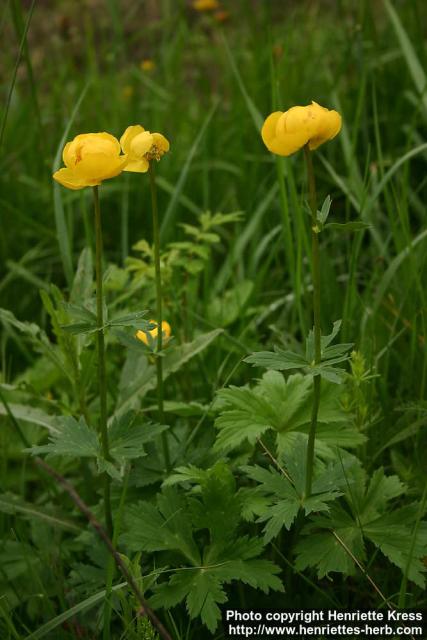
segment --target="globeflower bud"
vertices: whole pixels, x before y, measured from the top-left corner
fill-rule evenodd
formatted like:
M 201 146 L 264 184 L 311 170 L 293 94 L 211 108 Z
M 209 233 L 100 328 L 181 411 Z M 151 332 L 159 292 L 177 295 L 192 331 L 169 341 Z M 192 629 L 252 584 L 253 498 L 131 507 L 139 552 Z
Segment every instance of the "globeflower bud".
M 308 144 L 309 150 L 314 150 L 325 142 L 333 138 L 339 133 L 342 123 L 341 115 L 336 110 L 329 110 L 321 106 L 314 101 L 309 106 L 295 106 L 284 112 L 278 111 L 269 115 L 263 125 L 261 133 L 264 143 L 270 152 L 283 156 L 289 156 Z
M 73 140 L 65 145 L 63 152 L 63 159 L 65 166 L 54 173 L 53 178 L 62 185 L 70 189 L 77 190 L 86 187 L 100 185 L 102 181 L 116 176 L 122 172 L 128 160 L 127 155 L 120 155 L 120 142 L 112 135 L 106 132 L 77 135 Z
M 149 320 L 150 324 L 154 324 L 156 325 L 152 330 L 148 331 L 138 330 L 135 337 L 141 341 L 149 347 L 153 346 L 156 339 L 158 335 L 158 325 L 155 320 Z M 166 321 L 162 321 L 162 326 L 163 344 L 167 344 L 170 338 L 171 334 L 171 328 L 170 324 Z

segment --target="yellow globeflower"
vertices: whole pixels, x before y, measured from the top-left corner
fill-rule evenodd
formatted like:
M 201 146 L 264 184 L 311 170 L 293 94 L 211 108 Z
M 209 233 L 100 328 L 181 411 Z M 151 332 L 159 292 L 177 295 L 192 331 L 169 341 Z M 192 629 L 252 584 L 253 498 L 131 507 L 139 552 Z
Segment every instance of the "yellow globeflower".
M 170 145 L 167 139 L 161 133 L 152 133 L 146 130 L 140 125 L 134 125 L 128 127 L 120 138 L 120 143 L 123 151 L 128 157 L 128 162 L 124 170 L 134 172 L 147 172 L 149 168 L 149 162 L 152 160 L 159 160 L 163 155 L 169 151 Z
M 65 145 L 62 156 L 65 166 L 54 173 L 53 178 L 59 183 L 67 188 L 75 190 L 98 185 L 104 180 L 115 177 L 122 172 L 128 160 L 127 155 L 120 155 L 120 145 L 118 140 L 112 135 L 106 132 L 77 135 L 73 140 Z
M 210 11 L 218 9 L 220 6 L 218 0 L 194 0 L 192 5 L 194 9 L 201 12 L 204 11 Z
M 310 150 L 314 150 L 325 142 L 333 138 L 339 133 L 342 123 L 341 115 L 336 110 L 328 110 L 313 101 L 309 106 L 295 106 L 284 112 L 278 111 L 269 115 L 263 125 L 261 133 L 263 141 L 269 150 L 277 155 L 288 156 L 292 154 L 308 144 Z
M 153 344 L 158 335 L 158 326 L 155 320 L 150 320 L 149 322 L 156 325 L 152 330 L 148 331 L 138 330 L 136 334 L 136 337 L 149 347 L 151 343 Z M 171 328 L 170 324 L 166 321 L 162 321 L 163 344 L 167 343 L 171 335 Z

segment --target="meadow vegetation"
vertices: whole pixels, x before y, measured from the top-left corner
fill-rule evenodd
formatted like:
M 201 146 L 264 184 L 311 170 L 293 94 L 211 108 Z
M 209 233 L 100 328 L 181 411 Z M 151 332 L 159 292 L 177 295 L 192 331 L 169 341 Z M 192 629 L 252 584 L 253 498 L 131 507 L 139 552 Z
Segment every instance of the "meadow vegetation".
M 0 372 L 0 636 L 2 640 L 90 638 L 142 640 L 224 638 L 220 612 L 227 606 L 246 608 L 426 608 L 427 524 L 426 426 L 427 422 L 426 187 L 427 142 L 426 4 L 417 0 L 338 1 L 224 0 L 211 8 L 181 0 L 97 0 L 45 2 L 10 0 L 1 6 L 0 31 L 4 50 L 1 61 L 0 286 L 1 367 Z M 125 171 L 93 188 L 67 189 L 53 180 L 65 143 L 81 133 L 108 132 L 119 139 L 130 124 L 165 135 L 171 148 L 149 158 L 147 173 Z M 281 157 L 268 152 L 259 133 L 268 114 L 313 101 L 342 114 L 342 130 L 317 150 Z M 320 245 L 320 352 L 313 321 L 312 228 Z M 312 466 L 308 434 L 318 391 L 320 395 Z M 310 157 L 313 162 L 318 202 L 310 195 Z M 94 207 L 101 206 L 103 256 Z M 159 337 L 155 321 L 167 322 Z M 159 238 L 153 209 L 158 204 Z

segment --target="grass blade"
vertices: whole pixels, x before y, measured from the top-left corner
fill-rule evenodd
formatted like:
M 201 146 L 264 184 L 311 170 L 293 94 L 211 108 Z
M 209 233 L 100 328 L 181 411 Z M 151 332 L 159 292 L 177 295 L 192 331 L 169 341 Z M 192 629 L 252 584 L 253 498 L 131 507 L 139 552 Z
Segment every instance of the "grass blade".
M 12 78 L 7 95 L 6 103 L 0 128 L 0 149 L 2 145 L 7 118 L 15 85 L 17 74 L 24 51 L 26 45 L 26 41 L 29 28 L 35 5 L 35 0 L 33 0 L 30 7 L 27 18 L 23 33 L 22 34 L 19 50 L 12 76 Z
M 425 93 L 427 82 L 426 75 L 409 38 L 396 11 L 389 0 L 384 0 L 384 4 L 393 26 L 410 73 L 416 88 L 421 97 L 424 108 L 427 113 L 427 94 Z

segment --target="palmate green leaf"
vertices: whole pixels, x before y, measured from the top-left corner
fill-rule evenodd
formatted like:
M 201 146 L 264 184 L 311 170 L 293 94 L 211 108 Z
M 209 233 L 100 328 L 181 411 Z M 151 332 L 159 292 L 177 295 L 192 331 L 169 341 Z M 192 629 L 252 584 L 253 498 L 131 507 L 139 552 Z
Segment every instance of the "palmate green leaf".
M 191 589 L 188 593 L 186 601 L 188 613 L 192 619 L 200 615 L 203 622 L 213 634 L 215 630 L 221 614 L 218 604 L 223 604 L 228 600 L 220 579 L 212 573 L 198 572 Z
M 251 444 L 255 444 L 258 438 L 266 431 L 274 427 L 276 423 L 276 415 L 266 400 L 254 394 L 252 390 L 244 388 L 230 387 L 219 392 L 218 397 L 226 406 L 214 423 L 219 431 L 214 448 L 218 450 L 228 451 L 247 441 Z
M 247 475 L 258 483 L 256 491 L 267 498 L 269 502 L 259 509 L 259 522 L 267 522 L 264 530 L 264 538 L 266 543 L 277 535 L 283 527 L 289 530 L 301 508 L 307 514 L 329 510 L 329 502 L 333 501 L 343 493 L 342 488 L 346 483 L 341 464 L 334 463 L 324 464 L 319 462 L 315 467 L 311 494 L 309 498 L 305 497 L 307 441 L 302 436 L 298 434 L 294 446 L 283 455 L 283 463 L 286 475 L 271 467 L 267 470 L 258 466 L 247 466 L 243 468 Z
M 345 370 L 335 365 L 347 361 L 349 358 L 348 352 L 353 345 L 352 343 L 340 344 L 329 346 L 338 333 L 341 326 L 341 320 L 334 322 L 331 334 L 325 336 L 321 336 L 321 362 L 314 365 L 315 357 L 314 334 L 313 330 L 310 331 L 306 341 L 306 352 L 305 356 L 288 350 L 284 350 L 279 347 L 275 346 L 273 352 L 266 351 L 253 353 L 243 360 L 255 366 L 259 366 L 275 371 L 282 371 L 296 369 L 300 369 L 307 375 L 319 375 L 326 380 L 335 384 L 340 384 L 344 381 L 346 374 Z
M 177 573 L 167 582 L 157 588 L 155 594 L 149 601 L 153 608 L 170 608 L 175 606 L 185 599 L 188 613 L 193 619 L 200 615 L 203 623 L 212 633 L 216 630 L 221 614 L 218 604 L 224 604 L 228 599 L 219 579 L 209 570 L 191 569 Z
M 260 558 L 264 545 L 261 539 L 238 535 L 238 529 L 241 519 L 241 494 L 236 492 L 235 481 L 229 468 L 224 462 L 220 462 L 200 476 L 200 484 L 197 491 L 187 497 L 169 486 L 157 498 L 157 506 L 146 502 L 129 507 L 125 517 L 126 531 L 121 541 L 135 551 L 141 550 L 163 552 L 168 552 L 168 565 L 171 559 L 171 552 L 177 552 L 178 558 L 176 572 L 166 581 L 155 586 L 150 602 L 154 608 L 170 608 L 185 600 L 190 619 L 199 616 L 212 633 L 216 630 L 221 614 L 219 606 L 227 601 L 227 595 L 222 585 L 238 580 L 267 592 L 271 590 L 284 590 L 277 574 L 281 571 L 274 563 Z M 182 559 L 186 560 L 190 566 L 182 567 Z
M 59 417 L 55 419 L 56 430 L 51 432 L 48 444 L 32 447 L 29 451 L 34 455 L 46 453 L 50 454 L 76 458 L 83 457 L 92 457 L 97 458 L 100 472 L 106 471 L 114 477 L 119 478 L 120 474 L 115 468 L 113 463 L 123 464 L 125 460 L 138 458 L 145 455 L 144 445 L 155 439 L 168 427 L 164 425 L 152 424 L 144 421 L 143 416 L 129 412 L 114 418 L 109 428 L 109 446 L 112 462 L 104 460 L 101 446 L 97 432 L 87 425 L 83 417 L 78 421 L 71 416 Z
M 97 433 L 87 425 L 83 417 L 78 421 L 71 416 L 66 416 L 56 418 L 57 431 L 49 434 L 49 443 L 39 446 L 32 447 L 29 451 L 32 455 L 37 455 L 45 453 L 70 457 L 97 457 L 99 454 L 99 443 Z
M 174 472 L 164 481 L 162 486 L 170 486 L 174 485 L 188 482 L 192 484 L 196 483 L 201 484 L 207 477 L 208 471 L 199 468 L 193 465 L 189 465 L 176 468 Z
M 149 311 L 140 311 L 138 312 L 130 313 L 123 316 L 115 317 L 110 320 L 107 324 L 107 326 L 112 327 L 132 327 L 147 331 L 153 328 L 154 325 L 145 319 Z
M 318 533 L 307 536 L 300 541 L 297 546 L 297 555 L 295 566 L 296 570 L 303 571 L 311 566 L 316 568 L 318 578 L 320 579 L 334 572 L 341 573 L 348 575 L 353 575 L 356 570 L 353 561 L 348 553 L 340 543 L 334 536 L 331 531 L 323 533 Z M 360 561 L 364 560 L 366 555 L 362 536 L 360 532 L 352 527 L 336 529 L 336 533 L 346 546 L 353 554 Z
M 2 570 L 0 579 L 3 584 L 13 581 L 24 575 L 28 576 L 29 571 L 40 570 L 40 557 L 34 551 L 34 547 L 28 544 L 13 540 L 3 539 L 0 542 L 0 565 Z
M 244 359 L 244 361 L 255 366 L 261 367 L 276 371 L 280 371 L 305 368 L 309 366 L 309 362 L 300 354 L 274 346 L 274 352 L 263 351 L 254 353 Z
M 257 539 L 246 537 L 238 538 L 223 554 L 212 555 L 212 550 L 208 548 L 203 561 L 203 566 L 178 572 L 167 582 L 157 587 L 155 595 L 150 601 L 153 607 L 170 607 L 174 606 L 186 598 L 187 610 L 192 618 L 200 615 L 203 622 L 213 634 L 222 615 L 217 604 L 224 604 L 228 599 L 222 586 L 237 580 L 268 593 L 270 591 L 283 591 L 283 586 L 277 575 L 281 570 L 272 562 L 258 557 L 263 548 L 263 544 Z
M 218 462 L 201 481 L 201 498 L 190 497 L 188 501 L 194 530 L 206 529 L 210 530 L 210 539 L 212 547 L 225 545 L 234 535 L 240 521 L 241 503 L 240 498 L 236 492 L 235 480 L 228 466 L 222 462 Z
M 133 551 L 175 551 L 180 553 L 192 564 L 198 566 L 201 561 L 200 554 L 193 537 L 191 521 L 188 517 L 187 503 L 180 493 L 168 486 L 157 498 L 157 507 L 147 502 L 140 502 L 129 507 L 126 513 L 125 520 L 128 532 L 122 535 L 122 542 Z
M 144 421 L 144 417 L 132 411 L 129 411 L 122 415 L 114 418 L 109 429 L 109 443 L 110 455 L 119 462 L 125 459 L 133 459 L 145 455 L 144 445 L 149 442 L 154 440 L 163 432 L 168 429 L 167 425 L 154 424 Z
M 267 371 L 253 389 L 232 387 L 222 390 L 218 393 L 221 409 L 215 424 L 219 432 L 214 449 L 228 451 L 238 447 L 247 442 L 252 445 L 269 429 L 277 432 L 277 450 L 281 452 L 293 446 L 297 433 L 307 434 L 311 418 L 313 383 L 312 377 L 295 374 L 285 378 L 281 373 L 274 371 Z M 324 455 L 331 455 L 331 446 L 356 446 L 365 440 L 349 423 L 349 418 L 342 408 L 340 388 L 325 381 L 321 387 L 321 397 L 318 418 L 318 437 L 316 441 L 317 450 Z
M 222 614 L 217 604 L 224 604 L 228 599 L 223 586 L 237 580 L 268 593 L 270 591 L 283 591 L 283 586 L 277 575 L 281 569 L 271 561 L 258 558 L 263 546 L 258 539 L 244 537 L 237 540 L 234 546 L 229 548 L 227 554 L 214 556 L 210 552 L 209 547 L 202 566 L 192 569 L 178 570 L 169 581 L 155 588 L 155 594 L 149 601 L 154 608 L 169 608 L 179 604 L 185 597 L 188 612 L 192 619 L 199 615 L 204 623 L 213 634 L 216 629 Z
M 323 366 L 328 367 L 349 359 L 348 352 L 352 347 L 354 343 L 346 343 L 330 346 L 331 344 L 338 334 L 340 330 L 342 321 L 338 320 L 333 323 L 332 333 L 321 337 L 321 364 L 317 365 L 319 369 Z M 313 364 L 315 357 L 314 332 L 312 328 L 309 333 L 306 342 L 306 360 Z
M 362 564 L 366 558 L 366 542 L 374 545 L 394 564 L 404 572 L 408 571 L 408 578 L 421 587 L 426 583 L 423 573 L 427 570 L 421 559 L 427 555 L 427 522 L 421 522 L 414 540 L 413 529 L 419 508 L 416 504 L 392 510 L 389 503 L 403 493 L 404 487 L 396 476 L 385 476 L 382 469 L 376 470 L 368 484 L 364 471 L 355 464 L 348 472 L 348 479 L 354 481 L 346 492 L 344 503 L 331 505 L 330 514 L 314 516 L 310 524 L 303 531 L 303 536 L 296 546 L 297 558 L 296 567 L 301 570 L 310 567 L 315 567 L 319 578 L 333 572 L 354 573 L 356 567 L 345 546 Z
M 305 371 L 313 376 L 319 375 L 326 381 L 336 384 L 341 384 L 344 382 L 346 375 L 346 371 L 343 369 L 335 366 L 335 363 L 346 361 L 350 358 L 346 357 L 338 358 L 335 362 L 328 365 L 323 364 L 310 366 L 312 367 Z
M 408 566 L 408 578 L 424 589 L 426 567 L 423 560 L 427 554 L 427 522 L 421 522 L 413 541 L 413 524 L 415 520 L 418 505 L 409 505 L 391 513 L 387 513 L 364 527 L 364 534 L 384 555 L 404 573 Z
M 95 304 L 94 300 L 90 300 L 87 304 L 88 306 L 78 304 L 63 302 L 62 305 L 65 311 L 72 322 L 61 325 L 61 328 L 65 331 L 74 335 L 95 333 L 97 330 L 97 318 L 95 313 L 89 306 L 95 309 Z

